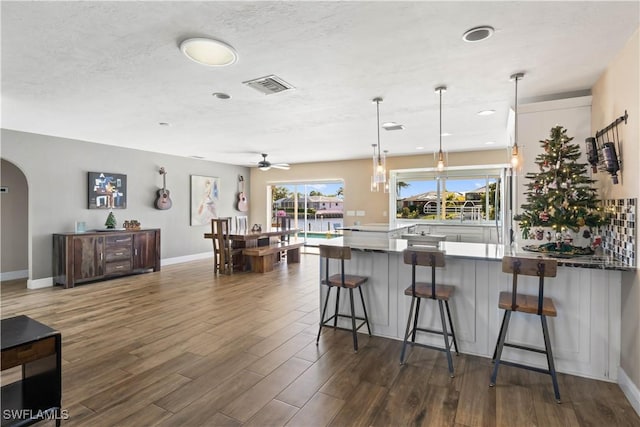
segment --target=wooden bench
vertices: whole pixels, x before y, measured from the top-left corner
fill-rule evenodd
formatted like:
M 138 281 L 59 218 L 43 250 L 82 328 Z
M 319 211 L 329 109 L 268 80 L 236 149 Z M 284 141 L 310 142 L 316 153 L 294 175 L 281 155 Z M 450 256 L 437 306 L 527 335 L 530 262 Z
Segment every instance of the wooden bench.
M 253 272 L 262 273 L 272 271 L 277 260 L 277 255 L 284 251 L 287 252 L 286 258 L 288 263 L 299 263 L 300 255 L 300 247 L 302 247 L 304 243 L 289 243 L 283 242 L 272 245 L 247 248 L 242 249 L 242 254 L 250 258 L 251 268 Z

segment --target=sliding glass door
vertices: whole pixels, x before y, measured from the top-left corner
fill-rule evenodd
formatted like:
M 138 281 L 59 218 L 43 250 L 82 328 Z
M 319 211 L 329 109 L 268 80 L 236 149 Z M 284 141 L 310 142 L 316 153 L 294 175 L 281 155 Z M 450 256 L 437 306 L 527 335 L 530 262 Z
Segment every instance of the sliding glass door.
M 278 222 L 278 217 L 285 216 L 291 218 L 292 226 L 301 230 L 301 236 L 307 241 L 331 238 L 341 234 L 340 229 L 343 225 L 343 181 L 314 181 L 313 182 L 273 183 L 270 186 L 271 197 L 269 198 L 270 204 L 271 224 L 274 228 Z

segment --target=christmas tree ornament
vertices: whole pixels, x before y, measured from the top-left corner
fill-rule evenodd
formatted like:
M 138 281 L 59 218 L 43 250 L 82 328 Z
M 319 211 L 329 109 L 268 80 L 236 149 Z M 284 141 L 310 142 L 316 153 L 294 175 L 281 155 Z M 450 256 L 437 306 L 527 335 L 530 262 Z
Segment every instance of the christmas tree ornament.
M 536 240 L 543 240 L 544 236 L 544 231 L 542 228 L 538 228 L 537 230 L 536 228 L 535 234 Z

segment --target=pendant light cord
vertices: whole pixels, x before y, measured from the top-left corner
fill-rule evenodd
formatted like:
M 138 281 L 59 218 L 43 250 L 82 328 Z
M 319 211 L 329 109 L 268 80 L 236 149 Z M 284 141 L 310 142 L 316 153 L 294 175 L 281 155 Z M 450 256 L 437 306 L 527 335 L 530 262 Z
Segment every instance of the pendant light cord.
M 382 163 L 381 162 L 381 157 L 380 152 L 381 154 L 380 137 L 380 128 L 379 111 L 379 107 L 380 99 L 376 99 L 377 113 L 377 139 L 378 145 L 377 143 L 378 153 L 378 164 Z

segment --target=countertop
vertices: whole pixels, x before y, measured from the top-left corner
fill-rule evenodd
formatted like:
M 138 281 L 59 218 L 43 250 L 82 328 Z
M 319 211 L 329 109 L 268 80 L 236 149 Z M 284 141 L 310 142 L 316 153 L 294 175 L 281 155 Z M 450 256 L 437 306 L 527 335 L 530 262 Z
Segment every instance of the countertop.
M 501 261 L 505 255 L 522 256 L 534 258 L 539 256 L 555 258 L 551 255 L 544 255 L 534 252 L 528 252 L 515 247 L 500 244 L 455 242 L 444 241 L 439 243 L 438 248 L 444 251 L 447 257 L 492 261 Z M 324 244 L 334 246 L 349 246 L 355 251 L 391 253 L 400 253 L 409 247 L 407 239 L 394 239 L 386 238 L 383 234 L 379 237 L 360 237 L 356 234 L 339 238 L 328 239 Z M 581 256 L 572 258 L 556 258 L 560 266 L 613 270 L 630 271 L 636 269 L 615 259 L 590 256 Z M 413 246 L 418 249 L 421 246 Z
M 373 223 L 371 224 L 366 224 L 349 226 L 339 227 L 338 229 L 342 230 L 360 232 L 371 232 L 388 233 L 396 231 L 408 229 L 410 227 L 412 227 L 416 224 L 403 223 L 405 224 Z

